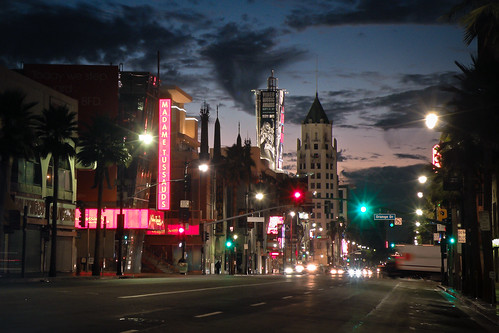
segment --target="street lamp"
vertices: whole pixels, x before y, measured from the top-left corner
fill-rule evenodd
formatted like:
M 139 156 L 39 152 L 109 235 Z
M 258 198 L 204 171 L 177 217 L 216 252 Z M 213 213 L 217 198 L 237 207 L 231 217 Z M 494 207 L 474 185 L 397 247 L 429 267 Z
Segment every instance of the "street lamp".
M 437 114 L 432 112 L 427 115 L 426 115 L 425 119 L 425 123 L 427 127 L 427 128 L 431 129 L 435 128 L 436 125 L 438 121 L 438 116 Z
M 119 184 L 120 188 L 119 195 L 119 199 L 120 211 L 117 217 L 117 224 L 116 237 L 118 241 L 117 258 L 117 262 L 116 275 L 119 276 L 123 275 L 122 268 L 122 244 L 124 232 L 124 216 L 123 212 L 124 206 L 124 190 L 125 174 L 124 176 L 126 165 L 122 165 L 118 168 Z M 152 143 L 153 137 L 149 134 L 145 133 L 140 135 L 138 141 L 146 145 Z M 126 137 L 123 137 L 123 145 L 126 141 Z
M 181 200 L 180 204 L 182 227 L 185 230 L 185 225 L 189 218 L 189 213 L 190 203 L 187 199 L 187 193 L 190 189 L 191 185 L 191 178 L 188 172 L 188 168 L 193 161 L 185 161 L 184 166 L 184 172 L 183 176 L 184 182 L 184 200 Z M 182 235 L 182 253 L 181 262 L 185 263 L 186 238 L 185 232 Z M 203 173 L 208 171 L 209 167 L 207 163 L 202 163 L 198 160 L 195 161 L 198 163 L 198 170 Z M 201 212 L 200 203 L 200 173 L 199 175 L 198 202 L 199 209 Z M 204 233 L 204 230 L 201 231 Z
M 419 183 L 423 184 L 427 182 L 428 178 L 424 175 L 422 175 L 418 177 L 418 179 Z

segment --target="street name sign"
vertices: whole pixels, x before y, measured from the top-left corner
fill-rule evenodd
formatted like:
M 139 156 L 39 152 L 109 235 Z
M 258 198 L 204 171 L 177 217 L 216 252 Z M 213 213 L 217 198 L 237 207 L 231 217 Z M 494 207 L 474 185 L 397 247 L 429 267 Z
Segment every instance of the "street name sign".
M 396 216 L 396 214 L 374 214 L 374 220 L 395 220 Z
M 264 217 L 247 217 L 247 222 L 264 222 Z

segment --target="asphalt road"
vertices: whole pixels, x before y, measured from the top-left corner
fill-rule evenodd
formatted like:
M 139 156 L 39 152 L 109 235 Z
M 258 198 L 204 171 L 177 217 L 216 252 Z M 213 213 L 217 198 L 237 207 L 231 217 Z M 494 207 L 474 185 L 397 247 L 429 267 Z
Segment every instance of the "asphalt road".
M 435 282 L 421 280 L 337 277 L 323 275 L 287 276 L 177 276 L 157 278 L 113 279 L 94 279 L 70 278 L 46 282 L 36 281 L 0 284 L 0 332 L 222 332 L 436 332 L 498 332 L 499 328 L 481 318 L 438 288 Z

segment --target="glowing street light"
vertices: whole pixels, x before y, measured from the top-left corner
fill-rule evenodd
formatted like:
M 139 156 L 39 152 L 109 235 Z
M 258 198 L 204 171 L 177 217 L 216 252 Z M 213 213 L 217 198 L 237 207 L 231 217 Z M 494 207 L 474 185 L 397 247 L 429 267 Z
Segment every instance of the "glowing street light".
M 416 213 L 418 216 L 422 216 L 423 214 L 423 213 L 422 209 L 418 209 L 417 208 Z
M 147 134 L 148 133 L 144 134 L 140 134 L 139 136 L 139 140 L 144 143 L 147 144 L 153 143 L 152 142 L 153 140 L 153 136 L 151 134 Z
M 438 121 L 438 115 L 434 113 L 430 113 L 426 116 L 425 121 L 427 128 L 432 129 L 435 127 Z
M 427 177 L 423 175 L 419 177 L 418 178 L 419 183 L 423 184 L 426 183 L 427 179 Z

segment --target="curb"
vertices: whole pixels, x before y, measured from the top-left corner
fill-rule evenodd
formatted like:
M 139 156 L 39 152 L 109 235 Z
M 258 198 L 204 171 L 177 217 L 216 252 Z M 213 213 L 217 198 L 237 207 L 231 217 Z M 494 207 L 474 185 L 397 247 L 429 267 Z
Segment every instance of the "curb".
M 499 326 L 499 315 L 498 313 L 499 309 L 495 306 L 483 302 L 477 299 L 472 299 L 468 297 L 464 296 L 460 293 L 451 288 L 438 284 L 438 287 L 448 294 L 456 298 L 471 308 L 472 310 L 481 315 L 490 321 L 494 324 Z

